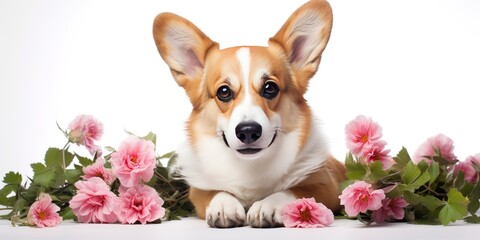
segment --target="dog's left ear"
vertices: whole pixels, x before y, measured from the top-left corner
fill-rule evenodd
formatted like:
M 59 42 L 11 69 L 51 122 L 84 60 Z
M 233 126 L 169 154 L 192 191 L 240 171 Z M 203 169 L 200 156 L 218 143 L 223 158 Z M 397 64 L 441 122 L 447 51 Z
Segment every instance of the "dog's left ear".
M 321 59 L 321 55 L 327 44 L 329 39 L 332 26 L 332 13 L 331 8 L 328 2 L 323 0 L 311 0 L 295 11 L 277 33 L 274 37 L 270 38 L 269 43 L 270 47 L 278 50 L 279 45 L 283 50 L 283 54 L 285 54 L 295 78 L 294 81 L 299 90 L 304 94 L 307 89 L 309 79 L 314 75 L 318 68 Z

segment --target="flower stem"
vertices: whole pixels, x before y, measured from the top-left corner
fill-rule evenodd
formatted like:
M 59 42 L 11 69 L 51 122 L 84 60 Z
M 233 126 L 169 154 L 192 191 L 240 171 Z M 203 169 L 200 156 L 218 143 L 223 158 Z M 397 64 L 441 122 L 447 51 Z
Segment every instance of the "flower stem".
M 168 184 L 168 185 L 171 189 L 175 189 L 173 185 L 171 185 L 170 181 L 164 177 L 159 173 L 155 170 L 154 172 L 155 176 L 161 180 L 163 182 Z
M 65 155 L 65 151 L 68 147 L 70 143 L 70 141 L 68 141 L 64 146 L 62 150 L 62 161 L 63 165 L 62 167 L 65 174 L 66 172 L 66 166 Z

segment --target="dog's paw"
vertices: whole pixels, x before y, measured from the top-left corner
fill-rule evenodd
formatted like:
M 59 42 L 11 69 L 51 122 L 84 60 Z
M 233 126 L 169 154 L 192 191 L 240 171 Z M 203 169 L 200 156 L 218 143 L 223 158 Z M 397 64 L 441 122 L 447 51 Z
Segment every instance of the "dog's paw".
M 296 199 L 294 195 L 289 191 L 275 193 L 260 201 L 254 203 L 250 208 L 247 214 L 247 224 L 253 227 L 260 228 L 280 227 L 283 226 L 283 223 L 281 215 L 282 210 L 287 204 Z
M 241 203 L 237 199 L 231 195 L 227 193 L 223 192 L 219 192 L 214 196 L 206 210 L 206 219 L 209 226 L 219 228 L 228 228 L 244 226 L 245 218 L 245 210 Z

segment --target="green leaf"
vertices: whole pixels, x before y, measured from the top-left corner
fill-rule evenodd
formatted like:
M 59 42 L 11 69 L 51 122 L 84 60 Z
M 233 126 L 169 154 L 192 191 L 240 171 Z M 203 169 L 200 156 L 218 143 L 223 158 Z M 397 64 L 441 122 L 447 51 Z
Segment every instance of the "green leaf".
M 169 175 L 167 169 L 163 167 L 157 167 L 155 171 L 157 172 L 155 173 L 157 173 L 165 179 L 169 180 L 167 179 L 169 179 Z
M 480 179 L 475 185 L 472 191 L 472 193 L 470 197 L 472 199 L 479 200 L 480 198 Z
M 411 205 L 415 205 L 421 202 L 420 201 L 421 196 L 411 192 L 405 191 L 403 195 L 403 198 Z
M 431 158 L 434 162 L 438 162 L 440 166 L 448 166 L 456 164 L 456 162 L 459 162 L 457 161 L 450 161 L 445 159 L 445 158 L 438 156 L 432 156 Z
M 66 181 L 69 183 L 73 184 L 81 179 L 81 175 L 84 173 L 82 171 L 75 169 L 67 169 L 66 172 Z
M 436 162 L 432 162 L 428 169 L 428 174 L 429 172 L 430 178 L 429 183 L 430 185 L 436 180 L 440 173 L 439 164 Z
M 454 187 L 458 189 L 461 189 L 465 183 L 465 176 L 463 171 L 458 171 L 458 172 L 455 177 L 454 180 Z
M 455 188 L 451 188 L 447 194 L 448 199 L 447 203 L 441 210 L 439 214 L 439 220 L 443 225 L 447 225 L 451 222 L 455 222 L 455 221 L 463 218 L 467 214 L 467 210 L 468 200 Z
M 378 161 L 374 161 L 369 165 L 370 173 L 370 177 L 373 181 L 377 181 L 383 178 L 388 175 L 386 171 L 384 169 L 383 171 L 383 166 L 382 162 Z
M 47 188 L 53 186 L 55 182 L 56 178 L 55 169 L 53 168 L 47 168 L 46 166 L 41 163 L 32 163 L 31 166 L 33 170 L 34 173 L 33 182 L 34 183 Z
M 420 175 L 415 181 L 410 184 L 407 185 L 407 189 L 411 191 L 415 191 L 416 190 L 426 183 L 430 180 L 430 177 L 427 171 L 426 171 Z
M 5 206 L 13 206 L 15 202 L 15 197 L 9 197 L 9 196 L 12 192 L 16 194 L 16 193 L 21 185 L 22 181 L 22 177 L 21 174 L 11 171 L 7 173 L 6 173 L 4 177 L 3 181 L 6 185 L 1 189 L 0 190 L 0 205 Z
M 151 132 L 150 132 L 145 136 L 141 138 L 148 141 L 151 141 L 155 146 L 156 144 L 156 142 L 157 138 L 155 133 Z
M 340 192 L 344 190 L 345 188 L 354 183 L 355 183 L 355 180 L 346 180 L 342 182 L 341 182 L 339 186 L 339 190 Z
M 9 194 L 16 191 L 16 188 L 12 185 L 3 186 L 5 187 L 0 190 L 0 205 L 4 206 L 8 206 L 10 207 L 14 205 L 15 201 L 15 197 L 8 197 Z
M 385 193 L 388 198 L 391 198 L 402 197 L 404 192 L 406 189 L 406 185 L 404 184 L 396 184 L 392 189 Z
M 472 214 L 476 214 L 478 210 L 480 207 L 480 202 L 477 200 L 470 200 L 470 201 L 467 207 L 468 212 Z
M 110 146 L 106 146 L 104 147 L 107 151 L 114 152 L 116 151 L 116 149 Z
M 32 181 L 32 183 L 26 191 L 22 194 L 22 198 L 25 199 L 32 204 L 33 204 L 33 202 L 37 200 L 37 198 L 41 192 L 46 192 L 46 188 L 37 184 L 34 184 Z
M 51 167 L 51 169 L 53 169 L 55 176 L 55 180 L 52 186 L 51 184 L 51 187 L 57 188 L 55 187 L 60 187 L 65 183 L 66 179 L 66 169 L 64 170 L 62 166 L 56 165 L 58 166 Z
M 0 220 L 10 220 L 13 215 L 14 215 L 14 211 L 10 211 L 10 212 L 4 215 L 0 215 Z
M 5 184 L 9 184 L 20 185 L 22 182 L 22 175 L 20 173 L 16 173 L 16 172 L 11 171 L 5 174 L 3 181 Z
M 477 182 L 473 188 L 470 195 L 468 196 L 470 201 L 468 205 L 468 211 L 472 214 L 476 214 L 476 213 L 480 207 L 480 201 L 479 203 L 480 193 L 480 181 L 477 181 Z
M 137 135 L 125 129 L 124 130 L 128 135 L 138 137 Z
M 406 166 L 405 167 L 402 178 L 403 178 L 405 184 L 410 184 L 414 181 L 420 176 L 421 172 L 419 168 L 412 162 L 408 162 Z
M 155 145 L 156 145 L 156 142 L 157 138 L 155 133 L 151 132 L 149 132 L 146 136 L 142 137 L 140 137 L 137 135 L 125 129 L 125 132 L 129 135 L 137 137 L 145 140 L 150 141 Z
M 403 169 L 411 160 L 410 156 L 406 148 L 404 147 L 402 147 L 402 148 L 399 152 L 396 157 L 393 157 L 393 158 L 397 164 L 395 165 L 397 165 L 399 169 Z
M 67 168 L 71 163 L 74 157 L 74 155 L 66 150 L 63 152 L 63 150 L 56 148 L 49 148 L 46 153 L 45 156 L 45 164 L 48 168 L 49 167 L 59 166 Z M 63 161 L 63 154 L 65 155 L 65 164 Z
M 471 194 L 471 193 L 474 187 L 475 186 L 470 183 L 465 181 L 463 185 L 459 191 L 463 194 L 461 195 L 468 196 Z
M 167 158 L 170 159 L 175 156 L 176 152 L 175 151 L 171 151 L 171 152 L 166 153 L 159 157 L 161 159 Z
M 480 173 L 480 163 L 476 163 L 476 161 L 473 161 L 471 162 L 473 167 L 477 173 Z
M 83 167 L 91 165 L 95 162 L 94 161 L 86 157 L 81 156 L 75 153 L 75 157 L 77 158 L 79 162 Z
M 177 155 L 174 153 L 169 159 L 168 163 L 167 164 L 167 170 L 170 171 L 172 167 L 174 167 L 177 161 Z
M 366 166 L 360 163 L 353 160 L 353 155 L 350 153 L 348 153 L 345 162 L 345 167 L 347 168 L 347 172 L 346 174 L 348 179 L 359 180 L 363 180 L 367 172 L 367 170 Z
M 60 215 L 63 219 L 64 220 L 73 219 L 71 220 L 76 220 L 76 216 L 73 213 L 73 212 L 70 207 L 68 207 L 64 209 L 59 213 Z
M 473 216 L 469 216 L 464 218 L 465 222 L 475 224 L 479 224 L 480 222 L 480 217 L 476 216 L 477 215 L 471 215 Z
M 428 163 L 424 161 L 421 161 L 415 165 L 420 169 L 421 173 L 422 172 L 426 171 L 428 169 L 429 165 Z
M 422 196 L 419 198 L 419 202 L 428 209 L 428 210 L 433 212 L 434 211 L 439 207 L 443 206 L 446 203 L 431 195 L 426 195 L 428 196 Z

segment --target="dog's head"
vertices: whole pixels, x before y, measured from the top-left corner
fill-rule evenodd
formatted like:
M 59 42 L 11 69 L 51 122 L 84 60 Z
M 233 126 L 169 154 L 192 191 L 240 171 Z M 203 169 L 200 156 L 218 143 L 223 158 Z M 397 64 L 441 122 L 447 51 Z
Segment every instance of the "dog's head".
M 299 132 L 298 147 L 305 143 L 309 133 L 311 117 L 309 108 L 303 96 L 307 89 L 308 81 L 315 74 L 321 59 L 321 55 L 329 39 L 332 23 L 332 15 L 330 5 L 324 0 L 312 0 L 295 11 L 277 33 L 269 41 L 268 47 L 236 47 L 225 49 L 219 49 L 219 45 L 208 37 L 193 24 L 184 18 L 171 13 L 163 13 L 157 16 L 154 23 L 153 32 L 157 47 L 163 59 L 167 63 L 176 82 L 184 88 L 193 106 L 193 111 L 186 128 L 192 145 L 202 135 L 217 136 L 225 146 L 231 149 L 237 157 L 244 159 L 256 159 L 277 140 L 279 134 L 287 134 L 293 131 Z

